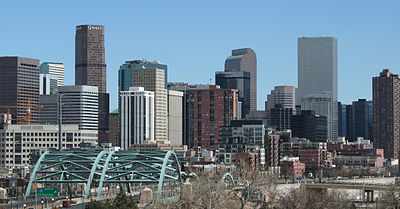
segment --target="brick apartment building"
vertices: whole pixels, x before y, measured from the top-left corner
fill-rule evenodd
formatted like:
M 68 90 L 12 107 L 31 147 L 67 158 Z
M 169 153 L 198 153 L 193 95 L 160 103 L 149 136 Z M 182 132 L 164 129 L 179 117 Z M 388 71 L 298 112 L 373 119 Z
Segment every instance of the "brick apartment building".
M 233 89 L 222 89 L 217 85 L 209 85 L 209 88 L 195 89 L 188 89 L 185 94 L 186 104 L 187 128 L 189 148 L 195 148 L 199 147 L 210 150 L 218 150 L 219 148 L 220 140 L 219 127 L 229 125 L 231 120 L 236 119 L 236 108 L 238 99 L 237 94 L 237 90 Z

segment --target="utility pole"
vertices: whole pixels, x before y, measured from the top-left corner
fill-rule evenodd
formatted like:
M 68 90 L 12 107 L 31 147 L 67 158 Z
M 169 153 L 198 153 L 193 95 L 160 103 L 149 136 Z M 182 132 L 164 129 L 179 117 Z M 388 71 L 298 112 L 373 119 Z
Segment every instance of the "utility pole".
M 59 138 L 59 143 L 58 145 L 59 151 L 62 151 L 62 96 L 60 92 L 58 92 L 58 127 L 59 131 L 58 136 L 59 134 L 58 140 Z

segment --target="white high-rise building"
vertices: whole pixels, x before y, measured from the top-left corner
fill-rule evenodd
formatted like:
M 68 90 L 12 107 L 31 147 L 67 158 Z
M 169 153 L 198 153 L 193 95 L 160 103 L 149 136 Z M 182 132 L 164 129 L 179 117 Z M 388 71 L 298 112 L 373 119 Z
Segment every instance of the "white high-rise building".
M 302 104 L 302 99 L 309 95 L 318 94 L 324 94 L 330 99 L 329 106 L 327 108 L 330 115 L 323 115 L 330 119 L 327 126 L 332 128 L 328 132 L 329 139 L 336 139 L 338 135 L 338 113 L 337 109 L 338 93 L 338 42 L 336 38 L 332 37 L 302 37 L 298 39 L 298 88 L 296 92 L 296 104 Z
M 57 85 L 58 86 L 63 86 L 64 84 L 64 64 L 62 63 L 49 62 L 45 62 L 41 64 L 40 69 L 40 73 L 43 74 L 50 74 L 58 76 Z
M 40 89 L 39 94 L 42 95 L 46 95 L 55 94 L 57 90 L 58 75 L 48 74 L 40 74 Z
M 150 91 L 145 91 L 143 87 L 130 87 L 128 91 L 120 91 L 119 99 L 120 103 L 119 105 L 120 121 L 119 123 L 120 127 L 120 145 L 122 149 L 127 150 L 133 144 L 141 144 L 145 140 L 154 140 L 154 128 L 155 122 L 154 118 L 155 114 L 154 101 L 154 92 Z
M 59 93 L 61 97 L 62 109 L 62 124 L 78 124 L 80 130 L 98 130 L 98 88 L 94 86 L 78 85 L 71 86 L 59 86 Z

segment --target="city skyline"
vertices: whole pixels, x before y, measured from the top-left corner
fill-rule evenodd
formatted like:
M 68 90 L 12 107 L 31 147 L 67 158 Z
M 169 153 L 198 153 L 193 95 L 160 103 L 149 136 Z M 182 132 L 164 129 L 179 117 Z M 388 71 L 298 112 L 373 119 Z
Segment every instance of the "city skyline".
M 71 4 L 61 4 L 62 11 L 52 11 L 40 16 L 26 17 L 37 8 L 45 6 L 51 9 L 51 5 L 28 3 L 27 7 L 33 11 L 23 10 L 25 15 L 14 17 L 11 11 L 19 5 L 12 3 L 6 4 L 10 9 L 0 14 L 1 19 L 15 18 L 16 23 L 25 19 L 23 27 L 19 24 L 4 24 L 0 52 L 1 56 L 19 56 L 36 58 L 43 62 L 61 62 L 65 64 L 65 85 L 74 84 L 74 40 L 75 26 L 83 24 L 97 24 L 105 26 L 105 35 L 108 91 L 111 95 L 111 101 L 116 101 L 118 96 L 118 68 L 124 61 L 137 59 L 158 60 L 168 65 L 169 69 L 168 75 L 169 81 L 185 81 L 193 83 L 214 84 L 214 71 L 223 71 L 225 57 L 232 49 L 248 47 L 254 49 L 257 55 L 258 81 L 257 99 L 258 109 L 263 109 L 266 94 L 276 85 L 290 85 L 297 86 L 297 50 L 296 41 L 299 36 L 332 36 L 337 38 L 339 42 L 338 56 L 339 64 L 339 101 L 346 105 L 359 98 L 372 99 L 372 85 L 370 78 L 384 68 L 390 68 L 395 73 L 400 72 L 400 61 L 396 60 L 399 55 L 400 41 L 396 37 L 400 34 L 400 30 L 392 26 L 396 18 L 395 10 L 397 2 L 390 4 L 370 3 L 358 4 L 352 2 L 343 7 L 343 1 L 336 3 L 319 3 L 315 0 L 304 3 L 294 3 L 289 6 L 277 3 L 263 3 L 259 2 L 241 7 L 237 5 L 226 5 L 225 2 L 213 2 L 213 8 L 207 8 L 209 2 L 179 5 L 175 8 L 170 8 L 171 16 L 156 16 L 150 20 L 143 18 L 138 18 L 133 25 L 132 18 L 140 17 L 146 11 L 141 11 L 131 17 L 124 14 L 125 8 L 131 8 L 129 4 L 124 8 L 106 4 L 93 5 L 85 2 L 81 8 L 76 8 Z M 234 12 L 242 12 L 248 15 L 232 16 L 225 12 L 226 16 L 218 18 L 212 13 L 224 7 L 228 6 Z M 134 4 L 143 8 L 151 7 L 157 13 L 167 6 L 163 3 L 155 4 L 141 2 Z M 146 33 L 129 33 L 137 27 L 146 30 L 162 31 L 163 36 Z M 54 29 L 45 34 L 35 23 L 46 25 Z M 201 56 L 208 61 L 198 65 L 191 65 Z M 243 30 L 239 31 L 231 27 L 239 22 L 243 24 Z M 106 8 L 110 10 L 110 16 L 98 15 Z M 376 10 L 385 11 L 384 15 L 370 16 Z M 60 17 L 73 12 L 82 14 L 67 18 Z M 116 102 L 110 104 L 110 112 L 118 106 Z M 22 31 L 30 29 L 30 36 L 23 35 Z M 210 10 L 210 16 L 201 13 L 206 9 Z M 185 7 L 189 8 L 180 14 L 176 13 Z M 320 20 L 311 19 L 320 14 Z M 167 24 L 178 19 L 177 24 Z M 359 12 L 354 16 L 355 8 Z M 184 16 L 193 17 L 185 20 Z M 209 22 L 214 18 L 216 23 Z M 278 13 L 281 8 L 284 13 Z M 47 18 L 53 15 L 57 18 Z M 355 75 L 360 78 L 354 80 Z M 215 31 L 209 34 L 209 30 Z

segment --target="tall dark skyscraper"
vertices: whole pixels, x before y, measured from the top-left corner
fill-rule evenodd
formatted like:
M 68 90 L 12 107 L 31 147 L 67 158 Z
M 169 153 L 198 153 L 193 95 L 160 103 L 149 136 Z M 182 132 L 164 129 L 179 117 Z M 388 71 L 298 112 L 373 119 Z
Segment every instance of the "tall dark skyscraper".
M 250 73 L 248 72 L 216 72 L 215 77 L 215 81 L 217 86 L 218 85 L 223 89 L 237 89 L 238 91 L 238 101 L 242 103 L 242 112 L 241 110 L 242 115 L 237 117 L 241 118 L 245 118 L 245 116 L 249 113 L 250 109 Z
M 364 99 L 358 99 L 358 101 L 354 101 L 352 104 L 353 108 L 353 120 L 354 138 L 355 141 L 357 137 L 362 137 L 366 139 L 371 139 L 370 135 L 370 131 L 369 114 L 369 102 Z
M 243 49 L 238 49 L 232 50 L 232 55 L 228 57 L 225 61 L 225 72 L 250 72 L 250 110 L 252 110 L 256 111 L 257 109 L 257 60 L 255 52 L 250 48 L 241 48 Z
M 76 27 L 75 44 L 75 85 L 85 85 L 94 86 L 98 87 L 99 93 L 106 93 L 106 68 L 105 57 L 104 34 L 104 26 L 98 25 L 81 25 Z
M 347 140 L 351 140 L 355 138 L 354 135 L 354 129 L 353 112 L 353 106 L 351 105 L 344 105 L 345 107 L 345 113 L 346 111 L 345 117 L 346 125 L 345 123 L 346 130 L 346 134 L 345 136 Z
M 28 100 L 30 99 L 31 106 L 34 107 L 39 105 L 39 77 L 40 67 L 39 60 L 35 59 L 19 57 L 0 57 L 0 105 L 24 106 L 28 106 Z M 10 110 L 13 118 L 22 118 L 27 117 L 27 113 L 26 109 L 20 108 L 11 108 Z M 39 123 L 39 110 L 35 109 L 31 109 L 31 123 Z M 0 113 L 7 113 L 7 108 L 0 108 Z M 26 123 L 26 119 L 25 121 L 19 123 Z
M 379 77 L 373 77 L 373 125 L 373 140 L 375 148 L 384 149 L 384 158 L 393 158 L 398 159 L 398 155 L 400 138 L 400 80 L 398 75 L 392 74 L 389 69 L 385 69 L 381 72 Z
M 109 94 L 107 93 L 106 80 L 105 46 L 104 45 L 104 26 L 100 25 L 80 25 L 76 27 L 75 44 L 75 85 L 86 85 L 98 87 L 99 111 L 98 110 L 99 118 L 99 122 L 98 126 L 99 130 L 99 143 L 107 142 L 108 138 Z

